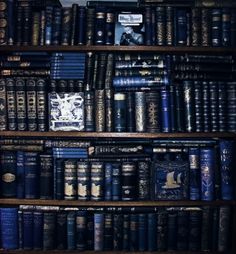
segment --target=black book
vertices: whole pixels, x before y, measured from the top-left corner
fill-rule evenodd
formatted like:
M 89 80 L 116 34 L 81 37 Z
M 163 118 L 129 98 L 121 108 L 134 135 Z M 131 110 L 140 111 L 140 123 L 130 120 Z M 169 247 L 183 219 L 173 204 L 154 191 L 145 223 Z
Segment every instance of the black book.
M 0 79 L 0 106 L 1 104 L 0 113 L 0 130 L 2 131 L 7 130 L 7 107 L 8 101 L 5 99 L 7 99 L 6 94 L 6 80 L 4 79 Z
M 37 116 L 36 91 L 36 81 L 34 78 L 30 78 L 26 80 L 26 98 L 27 114 L 27 118 L 28 130 L 31 131 L 36 131 L 37 129 Z
M 149 200 L 150 198 L 150 166 L 149 162 L 143 161 L 141 161 L 137 163 L 138 173 L 138 199 L 141 200 Z
M 163 210 L 159 210 L 157 214 L 157 251 L 165 251 L 167 250 L 168 236 L 168 216 L 167 212 Z
M 199 251 L 201 247 L 201 228 L 202 218 L 202 214 L 200 210 L 195 210 L 197 211 L 190 211 L 189 216 L 189 235 L 188 239 L 189 243 L 189 251 Z
M 46 6 L 45 15 L 46 20 L 45 21 L 45 40 L 44 44 L 47 45 L 51 45 L 52 43 L 52 34 L 53 18 L 53 14 L 55 10 L 54 10 L 53 6 Z
M 194 84 L 194 93 L 195 111 L 195 118 L 196 132 L 202 132 L 203 130 L 203 106 L 202 89 L 202 82 L 198 81 L 195 81 Z
M 174 8 L 170 6 L 167 6 L 166 9 L 166 45 L 170 46 L 174 45 L 174 16 L 175 18 L 174 12 Z
M 130 215 L 128 214 L 124 214 L 123 217 L 123 237 L 122 250 L 124 251 L 128 251 L 129 249 L 130 232 Z
M 85 23 L 86 21 L 86 8 L 82 6 L 79 6 L 78 13 L 78 18 L 77 23 L 78 21 L 77 34 L 77 44 L 79 45 L 83 45 L 85 44 L 86 34 L 86 30 L 87 24 Z
M 92 45 L 94 40 L 94 36 L 95 22 L 95 9 L 93 8 L 87 8 L 86 17 L 86 26 L 87 26 L 85 39 L 86 45 Z
M 6 90 L 7 106 L 7 110 L 8 126 L 8 130 L 13 131 L 17 129 L 16 118 L 16 97 L 15 84 L 15 80 L 10 78 L 8 79 L 6 79 Z M 1 122 L 4 123 L 3 118 Z M 1 85 L 1 81 L 0 83 Z
M 189 217 L 189 212 L 187 211 L 178 211 L 177 214 L 177 250 L 180 251 L 187 251 L 188 249 L 188 241 L 186 240 L 188 237 L 189 231 L 188 227 Z M 174 218 L 173 219 L 174 221 Z
M 225 83 L 223 82 L 218 82 L 218 104 L 219 102 L 218 111 L 219 127 L 219 131 L 221 132 L 223 132 L 227 131 L 227 87 Z
M 32 250 L 33 248 L 33 212 L 31 211 L 23 211 L 23 249 L 26 250 Z
M 115 251 L 122 250 L 123 230 L 123 215 L 121 214 L 114 214 L 113 217 L 113 250 Z
M 182 86 L 179 84 L 175 84 L 175 93 L 176 99 L 175 97 L 176 107 L 176 128 L 177 132 L 183 132 L 185 130 L 185 126 L 184 121 L 185 123 L 184 114 L 184 106 L 185 104 L 183 100 L 184 96 Z
M 201 40 L 201 9 L 199 8 L 192 8 L 191 13 L 191 45 L 194 46 L 200 46 Z
M 236 82 L 228 82 L 227 87 L 227 120 L 228 126 L 227 131 L 232 132 L 236 132 L 236 105 L 235 107 L 236 99 Z
M 28 2 L 29 3 L 28 5 L 23 7 L 23 18 L 22 37 L 22 41 L 23 45 L 29 45 L 31 41 L 31 28 L 32 20 L 31 22 L 32 16 L 32 8 L 30 3 Z
M 107 214 L 105 214 L 104 223 L 104 251 L 109 251 L 113 250 L 113 215 L 109 213 Z
M 168 230 L 168 240 L 167 247 L 168 251 L 172 251 L 176 250 L 177 244 L 176 232 L 177 230 L 177 213 L 175 212 L 169 212 L 168 215 L 168 222 L 167 226 Z
M 31 44 L 34 46 L 38 46 L 39 45 L 40 33 L 40 12 L 33 12 L 32 23 L 33 23 L 32 28 Z
M 205 206 L 202 209 L 202 219 L 201 236 L 201 251 L 210 251 L 211 249 L 211 244 L 212 246 L 211 239 L 211 230 L 213 222 L 212 218 L 213 216 L 213 212 L 212 208 Z
M 138 214 L 130 214 L 130 236 L 129 234 L 130 243 L 129 247 L 130 251 L 138 251 Z
M 44 212 L 43 225 L 43 249 L 46 250 L 52 250 L 55 248 L 56 236 L 56 213 L 54 212 Z
M 97 45 L 104 45 L 105 43 L 105 33 L 106 15 L 105 8 L 99 7 L 101 8 L 96 8 L 95 19 L 94 21 L 96 25 L 94 31 L 94 44 Z
M 136 196 L 136 176 L 137 172 L 136 164 L 132 162 L 126 162 L 122 163 L 122 195 L 121 193 L 122 200 L 126 200 L 124 201 L 131 200 L 135 200 Z
M 62 12 L 60 7 L 54 7 L 52 20 L 52 24 L 51 39 L 51 44 L 54 45 L 60 45 L 61 39 L 61 30 L 62 16 Z
M 59 250 L 63 250 L 67 249 L 67 213 L 63 211 L 61 211 L 56 214 L 56 248 Z
M 218 83 L 216 82 L 209 82 L 209 89 L 210 97 L 209 95 L 210 103 L 210 107 L 211 125 L 211 130 L 212 132 L 216 132 L 219 131 L 219 127 L 218 110 L 219 105 L 218 100 Z
M 16 44 L 18 45 L 22 45 L 23 37 L 22 38 L 23 28 L 23 8 L 20 3 L 19 3 L 17 7 L 16 18 L 17 22 L 16 23 Z
M 211 130 L 211 126 L 210 109 L 210 96 L 209 83 L 204 81 L 202 83 L 202 88 L 203 110 L 203 131 L 206 132 L 210 132 Z
M 211 25 L 212 32 L 211 37 L 211 42 L 212 46 L 221 46 L 222 44 L 222 39 L 221 41 L 222 35 L 222 10 L 219 8 L 215 8 L 211 10 L 211 16 L 212 20 Z
M 166 44 L 166 11 L 165 7 L 161 6 L 157 6 L 159 7 L 156 7 L 156 35 L 157 33 L 156 43 L 157 45 L 162 46 Z
M 61 36 L 61 45 L 70 45 L 71 39 L 71 19 L 72 17 L 71 12 L 71 8 L 69 7 L 63 7 L 62 10 L 62 19 Z
M 126 112 L 126 121 L 127 131 L 130 132 L 134 132 L 135 130 L 135 115 L 134 108 L 135 110 L 134 93 L 132 92 L 127 92 L 125 96 L 126 96 L 126 105 L 127 109 Z M 125 117 L 124 118 L 125 120 Z
M 79 8 L 78 4 L 73 3 L 72 6 L 72 11 L 71 15 L 72 13 L 71 22 L 71 38 L 70 45 L 76 45 L 77 43 L 77 38 L 78 34 L 77 31 L 79 31 L 78 26 L 78 8 Z
M 40 34 L 39 43 L 41 45 L 45 45 L 45 35 L 46 19 L 46 14 L 45 10 L 41 10 L 40 14 L 41 13 L 40 21 L 39 36 Z

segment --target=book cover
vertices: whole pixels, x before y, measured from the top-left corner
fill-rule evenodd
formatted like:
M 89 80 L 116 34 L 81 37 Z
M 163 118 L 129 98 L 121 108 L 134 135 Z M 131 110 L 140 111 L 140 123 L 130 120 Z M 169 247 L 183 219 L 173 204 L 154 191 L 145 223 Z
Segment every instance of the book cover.
M 69 211 L 67 214 L 67 249 L 70 250 L 75 250 L 76 246 L 76 212 L 74 211 Z
M 4 79 L 0 79 L 0 130 L 2 131 L 7 130 L 7 103 L 8 105 L 6 94 L 6 80 Z
M 55 248 L 56 236 L 56 213 L 54 212 L 44 212 L 43 221 L 43 250 L 52 250 Z
M 41 250 L 43 247 L 43 212 L 41 211 L 34 211 L 33 214 L 33 246 L 35 250 Z
M 146 251 L 148 246 L 147 237 L 148 227 L 147 218 L 147 214 L 144 214 L 142 213 L 138 215 L 138 234 L 139 242 L 138 251 Z
M 60 250 L 64 250 L 67 249 L 67 213 L 65 211 L 61 211 L 56 214 L 56 249 Z
M 113 250 L 116 251 L 122 250 L 122 242 L 123 238 L 122 234 L 123 232 L 122 228 L 123 224 L 123 215 L 121 214 L 114 214 L 113 217 Z
M 32 250 L 33 248 L 33 212 L 31 211 L 23 211 L 23 249 L 26 250 Z
M 16 97 L 15 84 L 15 80 L 11 78 L 7 78 L 9 79 L 6 79 L 6 90 L 7 108 L 7 114 L 8 126 L 8 130 L 13 131 L 14 131 L 17 129 L 16 118 Z M 3 123 L 5 122 L 3 121 L 2 121 Z M 1 81 L 0 83 L 1 85 Z M 4 120 L 3 118 L 2 120 Z M 3 104 L 4 106 L 4 103 Z
M 186 239 L 188 238 L 189 230 L 188 226 L 189 218 L 189 212 L 187 211 L 181 211 L 181 210 L 177 212 L 177 242 L 176 246 L 178 251 L 187 251 L 188 249 L 188 242 Z
M 49 122 L 50 130 L 55 131 L 84 131 L 84 95 L 81 91 L 80 93 L 49 93 Z
M 115 45 L 127 45 L 125 46 L 134 45 L 143 45 L 144 43 L 144 17 L 142 13 L 128 12 L 119 12 L 116 14 L 115 33 Z
M 90 166 L 88 162 L 86 161 L 81 162 L 77 163 L 77 188 L 78 200 L 89 200 L 90 196 L 90 189 L 91 191 L 90 182 Z
M 70 159 L 66 160 L 65 159 L 64 168 L 64 199 L 67 200 L 75 200 L 77 197 L 77 169 L 76 160 Z
M 108 213 L 104 215 L 104 251 L 109 251 L 113 250 L 113 232 L 115 229 L 115 227 L 113 231 L 113 215 L 114 214 Z M 122 233 L 121 234 L 122 236 Z
M 104 245 L 104 214 L 100 213 L 95 213 L 94 216 L 94 251 L 103 251 Z
M 77 211 L 76 218 L 76 248 L 78 251 L 82 251 L 86 250 L 86 228 L 87 230 L 86 223 L 87 225 L 86 216 L 86 211 Z
M 16 154 L 16 168 L 17 190 L 17 198 L 24 198 L 25 196 L 24 190 L 25 186 L 24 180 L 25 170 L 24 153 L 23 151 L 17 151 Z

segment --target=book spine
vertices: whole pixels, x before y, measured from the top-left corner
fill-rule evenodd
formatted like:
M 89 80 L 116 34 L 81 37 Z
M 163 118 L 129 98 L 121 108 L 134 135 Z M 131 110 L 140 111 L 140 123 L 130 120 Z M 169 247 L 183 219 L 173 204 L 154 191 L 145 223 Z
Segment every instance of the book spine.
M 17 198 L 19 198 L 23 199 L 25 197 L 24 190 L 25 183 L 24 182 L 25 169 L 24 156 L 24 152 L 22 151 L 17 151 L 16 154 L 16 168 L 17 190 Z
M 138 199 L 141 200 L 149 200 L 150 198 L 150 167 L 149 163 L 144 161 L 139 161 L 137 165 L 138 165 Z
M 78 15 L 78 11 L 79 7 L 78 4 L 74 4 L 76 3 L 72 4 L 72 11 L 71 15 L 72 13 L 71 22 L 71 38 L 70 45 L 76 45 L 77 43 L 78 32 L 76 31 L 79 31 L 78 24 L 79 24 L 78 20 L 79 22 Z
M 184 81 L 183 88 L 184 86 L 184 94 L 185 112 L 185 121 L 186 131 L 189 132 L 193 132 L 195 129 L 194 109 L 193 98 L 193 83 L 190 81 Z
M 198 251 L 200 250 L 201 242 L 201 228 L 202 216 L 201 211 L 190 211 L 189 218 L 189 235 L 188 239 L 189 245 L 189 251 Z
M 226 47 L 231 45 L 231 37 L 230 39 L 231 33 L 231 13 L 229 8 L 222 8 L 222 40 L 221 45 Z
M 4 79 L 0 79 L 0 106 L 1 104 L 0 113 L 0 130 L 3 131 L 7 130 L 7 103 L 8 105 L 6 94 L 6 80 Z
M 236 113 L 236 109 L 235 105 L 236 99 L 236 83 L 234 82 L 229 82 L 227 85 L 227 122 L 228 128 L 227 126 L 227 131 L 232 132 L 236 132 L 236 117 L 235 119 Z
M 166 251 L 167 249 L 167 245 L 168 229 L 167 227 L 168 217 L 167 213 L 164 211 L 158 211 L 157 216 L 157 251 Z
M 16 20 L 17 20 L 16 23 L 16 41 L 17 45 L 22 45 L 22 41 L 23 37 L 22 39 L 23 21 L 23 8 L 19 3 L 17 7 Z M 3 44 L 5 43 L 0 43 Z
M 132 162 L 126 162 L 122 163 L 122 169 L 121 167 L 122 173 L 122 191 L 121 196 L 123 201 L 135 200 L 136 196 L 136 179 L 137 171 L 136 164 Z
M 113 168 L 112 163 L 108 162 L 106 163 L 105 164 L 105 185 L 104 183 L 105 190 L 104 199 L 107 201 L 111 201 L 112 199 L 112 180 Z
M 7 15 L 8 9 L 7 2 L 5 1 L 1 1 L 0 4 L 0 10 L 1 22 L 2 24 L 0 28 L 1 37 L 0 40 L 0 45 L 6 45 L 8 42 L 8 25 L 9 27 Z
M 88 231 L 87 236 L 87 249 L 90 250 L 94 250 L 94 215 L 89 213 L 88 212 L 87 219 L 87 233 Z
M 71 159 L 72 160 L 67 159 L 69 160 L 65 160 L 64 169 L 64 199 L 67 200 L 75 200 L 77 197 L 77 172 L 76 161 Z
M 92 91 L 85 91 L 85 96 L 84 100 L 85 106 L 85 131 L 94 131 L 95 127 L 94 110 L 95 112 L 94 103 L 94 92 Z
M 104 214 L 100 214 L 96 213 L 94 215 L 94 251 L 103 251 L 104 247 Z
M 196 132 L 202 132 L 203 130 L 203 107 L 202 90 L 202 83 L 198 81 L 195 81 L 194 84 L 194 92 L 195 116 L 195 120 Z
M 112 200 L 120 200 L 121 198 L 121 184 L 122 186 L 121 179 L 121 168 L 120 164 L 116 163 L 113 163 L 112 166 L 112 187 L 111 185 L 112 191 Z
M 113 250 L 113 228 L 115 229 L 113 225 L 113 215 L 111 214 L 105 214 L 104 217 L 104 251 L 109 251 Z
M 219 105 L 218 100 L 218 83 L 216 82 L 209 82 L 209 91 L 210 97 L 209 95 L 210 103 L 210 107 L 211 125 L 211 130 L 212 132 L 216 132 L 219 131 L 219 127 L 218 110 Z
M 38 131 L 45 131 L 48 129 L 47 122 L 47 100 L 46 89 L 47 91 L 46 84 L 46 80 L 44 79 L 38 79 L 36 82 L 36 101 L 37 115 Z
M 236 16 L 235 9 L 231 9 L 231 20 L 230 18 L 231 25 L 230 23 L 231 31 L 230 37 L 231 39 L 231 46 L 236 46 Z
M 174 8 L 170 6 L 167 6 L 166 9 L 166 45 L 171 46 L 175 45 L 174 44 Z
M 129 234 L 130 241 L 129 245 L 130 249 L 130 251 L 138 251 L 138 241 L 139 243 L 138 238 L 138 214 L 130 214 L 130 236 Z
M 144 17 L 145 23 L 144 23 L 145 25 L 145 45 L 149 46 L 152 45 L 152 10 L 150 6 L 146 6 L 148 7 L 145 7 L 145 19 Z
M 189 232 L 188 227 L 189 217 L 188 219 L 189 212 L 185 211 L 178 211 L 177 214 L 177 250 L 180 251 L 187 251 L 188 249 L 188 240 L 187 242 Z
M 23 249 L 26 250 L 32 250 L 33 248 L 33 212 L 31 211 L 23 211 Z
M 225 252 L 229 251 L 229 240 L 230 230 L 231 214 L 231 208 L 228 206 L 222 206 L 220 207 L 219 208 L 219 220 L 218 239 L 218 251 L 221 252 Z
M 66 212 L 61 211 L 56 214 L 56 233 L 55 240 L 56 246 L 55 246 L 57 250 L 63 250 L 67 249 L 67 216 Z
M 53 6 L 46 6 L 45 15 L 46 15 L 45 30 L 45 43 L 43 44 L 47 45 L 51 45 L 52 43 L 52 35 L 53 19 L 53 14 L 55 10 L 54 10 Z
M 105 117 L 106 117 L 105 121 L 106 125 L 106 130 L 107 132 L 111 132 L 113 129 L 113 101 L 114 95 L 112 90 L 110 89 L 105 89 L 105 105 L 106 113 Z
M 89 163 L 85 161 L 86 162 L 83 162 L 77 163 L 77 177 L 78 195 L 78 200 L 89 200 L 90 196 L 90 168 Z
M 43 250 L 52 250 L 55 248 L 56 224 L 56 214 L 53 212 L 44 212 L 43 221 Z
M 82 6 L 79 6 L 78 13 L 78 29 L 77 34 L 78 32 L 77 39 L 77 44 L 79 45 L 83 45 L 85 44 L 86 34 L 86 28 L 87 24 L 85 23 L 86 21 L 86 8 Z
M 98 10 L 97 8 L 95 15 L 95 19 L 94 21 L 96 25 L 94 31 L 94 44 L 97 45 L 104 45 L 105 41 L 105 32 L 106 16 L 105 9 L 101 8 L 99 8 Z
M 41 154 L 39 155 L 40 165 L 40 199 L 52 199 L 53 197 L 53 174 L 53 160 L 52 155 L 48 154 Z
M 146 251 L 147 249 L 148 242 L 147 241 L 147 237 L 146 237 L 148 232 L 147 221 L 147 214 L 139 214 L 138 217 L 138 233 L 139 243 L 138 250 L 141 251 Z
M 45 10 L 41 10 L 40 25 L 39 32 L 40 36 L 39 43 L 41 46 L 44 45 L 45 45 L 45 32 L 46 28 L 45 30 L 46 24 L 46 14 Z
M 43 212 L 39 211 L 34 211 L 33 214 L 33 245 L 35 250 L 41 250 L 43 247 Z
M 21 251 L 23 248 L 23 211 L 19 210 L 18 211 L 18 219 L 17 223 L 18 229 L 18 247 Z
M 67 249 L 70 250 L 75 250 L 76 246 L 76 212 L 74 211 L 69 211 L 67 215 Z
M 201 178 L 201 200 L 203 200 L 210 201 L 214 199 L 214 164 L 215 156 L 213 148 L 201 148 L 200 151 L 200 158 Z
M 31 131 L 36 131 L 37 129 L 37 121 L 36 96 L 36 80 L 32 78 L 26 80 L 26 102 L 27 114 L 27 118 L 28 130 Z
M 175 89 L 174 85 L 170 85 L 170 126 L 171 126 L 170 128 L 171 132 L 176 132 L 176 108 L 175 93 Z
M 177 230 L 177 213 L 173 212 L 169 212 L 171 213 L 168 213 L 168 222 L 167 226 L 168 232 L 168 240 L 167 247 L 168 251 L 172 251 L 176 250 L 177 244 L 176 232 Z
M 222 140 L 219 142 L 220 156 L 220 162 L 221 182 L 221 198 L 224 200 L 233 200 L 234 196 L 233 191 L 233 166 L 234 142 L 232 141 L 226 140 Z
M 51 40 L 51 44 L 54 45 L 59 45 L 61 41 L 61 27 L 62 17 L 61 8 L 59 7 L 54 7 L 52 19 L 52 23 Z
M 31 42 L 33 46 L 37 46 L 39 45 L 39 41 L 40 37 L 39 38 L 40 33 L 39 35 L 40 29 L 40 12 L 34 12 L 33 15 L 32 20 L 33 24 L 32 27 L 32 31 Z
M 168 90 L 161 90 L 161 116 L 162 122 L 161 120 L 162 126 L 161 128 L 162 132 L 170 132 L 170 95 Z
M 95 9 L 93 8 L 87 8 L 86 25 L 87 25 L 86 34 L 85 39 L 86 37 L 85 43 L 86 41 L 86 45 L 92 45 L 94 40 L 95 18 Z
M 218 101 L 219 105 L 218 110 L 219 126 L 219 130 L 220 132 L 224 132 L 227 131 L 227 90 L 226 86 L 224 82 L 218 82 Z
M 103 167 L 103 163 L 101 162 L 92 162 L 91 165 L 91 200 L 97 200 L 95 201 L 103 200 L 104 196 L 104 188 L 103 184 L 104 178 Z
M 211 249 L 211 234 L 212 222 L 212 218 L 213 214 L 212 213 L 212 209 L 209 207 L 205 207 L 205 205 L 202 209 L 202 219 L 201 236 L 201 251 L 210 251 Z
M 115 20 L 115 16 L 113 12 L 109 10 L 107 10 L 106 15 L 105 32 L 105 45 L 113 45 L 114 43 L 114 36 L 115 38 L 114 34 Z
M 8 45 L 13 45 L 15 41 L 15 23 L 14 16 L 15 18 L 15 1 L 13 0 L 8 0 L 7 3 L 7 38 L 8 36 L 7 41 Z
M 189 148 L 189 158 L 190 176 L 190 181 L 189 192 L 189 196 L 190 200 L 200 200 L 200 159 L 199 148 Z
M 38 187 L 39 183 L 38 177 L 39 175 L 38 168 L 38 153 L 34 152 L 25 152 L 25 198 L 28 199 L 33 199 L 38 198 L 39 186 Z
M 6 250 L 18 249 L 18 209 L 16 208 L 1 208 L 0 218 L 1 224 L 1 232 L 5 232 L 1 234 L 1 247 Z
M 86 248 L 86 211 L 77 211 L 76 218 L 76 249 L 79 251 L 84 251 Z
M 146 130 L 146 103 L 145 92 L 135 92 L 135 119 L 136 131 L 139 132 L 145 132 Z
M 16 118 L 16 96 L 15 87 L 15 83 L 14 79 L 8 78 L 10 79 L 6 79 L 6 90 L 7 108 L 7 114 L 8 124 L 8 128 L 10 131 L 14 131 L 17 129 Z M 4 123 L 4 119 L 1 120 L 3 121 L 0 121 Z M 1 85 L 1 81 L 0 83 Z M 4 105 L 3 103 L 2 105 Z
M 211 128 L 210 109 L 210 98 L 209 83 L 204 81 L 203 83 L 202 81 L 202 89 L 203 107 L 203 131 L 206 132 L 210 132 Z
M 16 178 L 17 174 L 16 161 L 16 156 L 15 152 L 8 152 L 4 151 L 6 152 L 2 152 L 0 156 L 1 160 L 1 196 L 7 198 L 16 197 L 17 185 Z
M 147 224 L 148 222 L 147 240 L 148 238 L 148 251 L 156 251 L 157 249 L 157 214 L 155 213 L 148 213 Z
M 70 7 L 63 7 L 62 10 L 62 20 L 61 37 L 61 45 L 69 45 L 71 40 L 71 20 L 72 16 L 71 9 Z
M 176 43 L 178 46 L 182 46 L 187 45 L 187 11 L 183 9 L 179 9 L 177 10 L 176 11 L 176 32 L 177 30 L 176 39 Z
M 58 200 L 64 199 L 64 160 L 62 159 L 54 159 L 54 185 L 55 191 L 54 189 L 55 197 Z
M 128 132 L 134 132 L 135 130 L 135 114 L 134 110 L 135 108 L 134 93 L 132 92 L 127 92 L 125 96 L 126 96 L 126 105 L 127 109 L 126 112 L 127 129 Z
M 123 237 L 122 250 L 124 251 L 128 251 L 129 249 L 129 245 L 130 229 L 130 215 L 128 214 L 124 214 L 123 217 Z
M 105 131 L 105 91 L 104 89 L 100 89 L 95 91 L 95 125 L 96 125 L 95 128 L 97 132 L 101 132 Z
M 191 45 L 194 46 L 200 46 L 200 42 L 201 36 L 200 38 L 201 32 L 201 9 L 199 8 L 192 8 L 191 13 Z
M 212 42 L 212 46 L 221 46 L 222 30 L 222 16 L 221 9 L 217 8 L 219 9 L 212 9 L 211 13 L 212 17 Z
M 123 241 L 122 233 L 123 219 L 123 215 L 121 214 L 114 214 L 113 217 L 113 229 L 114 227 L 113 234 L 113 250 L 116 251 L 122 250 L 122 239 Z
M 117 132 L 122 132 L 126 131 L 126 94 L 124 93 L 115 93 L 114 96 L 114 130 Z
M 22 39 L 23 45 L 29 45 L 31 41 L 31 26 L 32 22 L 31 18 L 32 8 L 30 2 L 28 5 L 23 7 L 23 20 L 22 35 Z
M 184 98 L 182 87 L 178 84 L 176 84 L 175 87 L 175 93 L 176 99 L 175 97 L 176 107 L 176 130 L 179 132 L 183 132 L 185 128 L 184 127 L 184 103 L 182 98 Z
M 161 6 L 157 6 L 159 7 L 156 7 L 156 28 L 157 36 L 156 41 L 158 46 L 162 46 L 166 44 L 166 40 L 165 42 L 166 36 L 166 11 L 165 7 Z

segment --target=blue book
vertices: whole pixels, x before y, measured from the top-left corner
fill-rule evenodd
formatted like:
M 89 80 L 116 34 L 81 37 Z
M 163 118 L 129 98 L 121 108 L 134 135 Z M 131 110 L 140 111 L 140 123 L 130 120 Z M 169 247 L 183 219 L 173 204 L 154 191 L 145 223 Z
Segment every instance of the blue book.
M 215 153 L 213 148 L 201 148 L 200 151 L 200 158 L 201 178 L 201 200 L 210 201 L 212 201 L 214 198 L 214 185 L 215 187 L 214 181 L 215 161 Z
M 222 12 L 220 8 L 215 8 L 211 10 L 211 14 L 212 20 L 211 25 L 212 31 L 211 29 L 212 46 L 221 46 L 222 40 Z
M 201 182 L 200 175 L 201 177 L 200 170 L 200 152 L 199 148 L 195 148 L 191 147 L 189 149 L 189 166 L 190 170 L 189 175 L 190 173 L 189 182 L 189 196 L 190 200 L 200 200 L 200 190 Z
M 177 250 L 180 251 L 187 251 L 188 249 L 188 241 L 186 240 L 188 237 L 189 232 L 188 229 L 188 223 L 189 217 L 188 219 L 189 212 L 187 211 L 178 211 L 177 218 L 177 238 L 176 236 L 177 244 Z
M 222 46 L 230 46 L 231 44 L 231 12 L 229 8 L 222 8 L 222 42 Z
M 187 45 L 187 11 L 184 9 L 177 9 L 176 12 L 176 45 L 183 46 Z
M 54 198 L 58 200 L 64 199 L 64 160 L 62 159 L 54 159 Z
M 157 219 L 157 215 L 154 213 L 148 213 L 148 229 L 147 233 L 148 245 L 148 251 L 156 251 L 157 249 Z
M 148 230 L 147 223 L 147 215 L 145 214 L 139 214 L 138 228 L 139 242 L 138 240 L 139 244 L 138 249 L 140 251 L 146 251 L 148 246 L 147 237 Z
M 33 248 L 36 250 L 41 250 L 43 247 L 43 212 L 39 211 L 34 211 L 33 214 Z
M 115 234 L 115 224 L 113 227 L 113 214 L 109 213 L 106 213 L 104 219 L 104 251 L 109 251 L 113 250 L 113 230 Z M 114 249 L 115 247 L 115 238 L 114 240 Z M 121 232 L 121 238 L 123 233 L 124 232 Z M 121 228 L 122 230 L 122 227 Z M 120 236 L 119 237 L 120 239 Z
M 79 251 L 84 251 L 86 248 L 86 230 L 87 228 L 86 211 L 77 211 L 76 218 L 76 249 Z
M 54 212 L 44 212 L 43 223 L 43 250 L 51 250 L 55 248 L 56 222 L 56 213 Z
M 51 45 L 52 41 L 52 29 L 53 23 L 52 25 L 53 17 L 53 6 L 46 6 L 46 16 L 45 33 L 45 45 Z
M 100 214 L 96 213 L 94 215 L 94 250 L 97 251 L 103 251 L 104 243 L 103 239 L 104 237 L 104 214 Z
M 122 250 L 122 242 L 123 238 L 122 234 L 123 232 L 122 228 L 123 224 L 123 215 L 121 214 L 114 214 L 113 217 L 113 250 L 115 251 Z
M 121 198 L 121 190 L 122 186 L 121 179 L 121 165 L 118 163 L 113 163 L 112 166 L 112 200 L 120 200 Z
M 24 152 L 22 151 L 17 151 L 16 155 L 17 171 L 17 198 L 19 198 L 23 199 L 25 196 L 24 190 L 25 186 L 24 179 L 25 181 L 25 167 L 24 156 Z
M 67 249 L 67 216 L 66 211 L 59 211 L 56 215 L 56 249 L 60 250 L 64 250 Z
M 28 199 L 33 199 L 38 198 L 39 194 L 39 179 L 38 160 L 38 154 L 35 152 L 25 152 L 25 198 Z
M 77 38 L 77 44 L 80 45 L 84 45 L 85 43 L 86 24 L 85 22 L 86 20 L 86 8 L 83 6 L 79 6 L 78 11 L 78 27 L 77 31 L 78 29 Z
M 105 189 L 104 196 L 105 196 L 105 200 L 108 201 L 112 200 L 112 177 L 113 179 L 112 175 L 113 171 L 112 163 L 108 162 L 106 163 L 105 164 L 105 186 L 104 184 Z
M 13 45 L 15 41 L 14 42 L 15 28 L 16 24 L 15 23 L 15 0 L 7 0 L 7 31 L 8 45 Z
M 168 238 L 167 240 L 168 234 L 168 230 L 167 226 L 168 220 L 168 215 L 166 211 L 164 210 L 159 210 L 157 214 L 157 251 L 166 251 L 167 249 L 167 244 Z
M 170 95 L 169 91 L 165 90 L 161 90 L 161 112 L 162 126 L 161 128 L 162 132 L 170 132 L 170 126 L 171 128 L 170 121 Z
M 33 212 L 31 211 L 23 211 L 23 249 L 28 250 L 32 250 L 33 248 Z
M 139 219 L 138 214 L 130 214 L 130 238 L 129 236 L 130 240 L 130 251 L 138 251 L 139 241 L 138 237 L 139 237 L 138 223 Z
M 233 173 L 234 167 L 234 157 L 233 159 L 234 153 L 234 141 L 226 140 L 220 140 L 219 144 L 220 152 L 220 162 L 221 182 L 221 198 L 224 200 L 233 200 L 234 196 L 233 191 L 233 183 L 234 171 Z
M 117 132 L 124 132 L 126 129 L 126 94 L 124 93 L 115 93 L 114 96 L 114 130 Z
M 19 249 L 23 249 L 23 211 L 19 210 L 18 211 L 18 243 L 19 243 L 18 247 Z
M 76 246 L 76 212 L 74 211 L 72 211 L 67 214 L 67 246 L 68 250 L 75 250 Z
M 189 231 L 188 238 L 189 246 L 188 250 L 191 251 L 199 251 L 201 246 L 201 231 L 202 217 L 202 213 L 200 209 L 195 211 L 190 211 L 189 218 L 188 227 L 189 225 Z
M 18 208 L 1 208 L 0 212 L 1 234 L 1 247 L 6 250 L 17 249 L 18 247 Z
M 123 237 L 122 250 L 125 251 L 129 251 L 129 247 L 130 233 L 130 215 L 128 214 L 124 214 L 123 217 Z
M 168 232 L 168 240 L 167 247 L 168 251 L 174 251 L 176 250 L 177 242 L 176 231 L 177 233 L 177 213 L 173 212 L 169 212 L 168 215 L 168 226 L 167 224 Z

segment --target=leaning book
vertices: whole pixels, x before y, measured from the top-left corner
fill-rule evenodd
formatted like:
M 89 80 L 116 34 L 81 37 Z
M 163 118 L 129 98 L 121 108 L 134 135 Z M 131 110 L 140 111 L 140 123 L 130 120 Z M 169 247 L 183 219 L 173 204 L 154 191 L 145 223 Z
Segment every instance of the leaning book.
M 115 45 L 123 45 L 128 46 L 143 45 L 144 43 L 144 17 L 142 13 L 136 12 L 138 13 L 130 12 L 119 12 L 116 14 L 115 33 Z
M 73 93 L 57 93 L 49 93 L 49 126 L 51 131 L 84 131 L 84 96 L 83 92 Z

